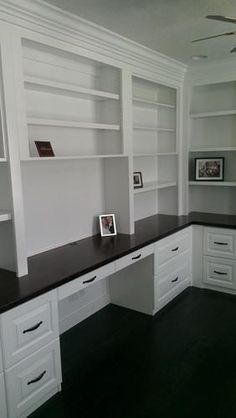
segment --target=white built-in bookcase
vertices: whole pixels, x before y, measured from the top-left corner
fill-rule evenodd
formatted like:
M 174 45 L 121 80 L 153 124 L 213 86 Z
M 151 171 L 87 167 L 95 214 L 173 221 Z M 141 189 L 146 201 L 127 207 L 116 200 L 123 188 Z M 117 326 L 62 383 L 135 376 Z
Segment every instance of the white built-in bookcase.
M 189 204 L 190 210 L 222 213 L 227 214 L 236 214 L 236 138 L 235 134 L 236 130 L 236 81 L 225 81 L 212 84 L 197 85 L 192 88 L 190 114 L 190 120 L 191 126 L 190 130 L 189 153 Z M 211 157 L 224 157 L 224 181 L 194 181 L 194 174 L 195 158 L 208 158 Z
M 142 172 L 143 188 L 138 188 L 134 190 L 134 202 L 135 220 L 158 213 L 173 214 L 178 214 L 178 151 L 176 118 L 177 96 L 176 89 L 157 83 L 136 77 L 133 77 L 133 146 L 134 172 Z
M 98 214 L 115 213 L 118 233 L 132 234 L 135 230 L 135 220 L 159 213 L 178 214 L 180 205 L 179 147 L 180 103 L 185 66 L 175 61 L 146 49 L 79 20 L 78 25 L 61 11 L 56 11 L 40 1 L 11 0 L 20 9 L 14 9 L 17 24 L 0 22 L 1 72 L 0 185 L 0 267 L 11 268 L 20 276 L 27 274 L 27 258 L 35 254 L 94 235 L 99 232 Z M 40 157 L 34 141 L 50 141 L 55 157 Z M 133 171 L 142 171 L 144 188 L 133 190 Z M 25 8 L 26 3 L 31 13 L 26 21 L 21 20 L 21 7 Z M 42 26 L 37 24 L 43 14 Z M 61 23 L 55 26 L 55 18 Z

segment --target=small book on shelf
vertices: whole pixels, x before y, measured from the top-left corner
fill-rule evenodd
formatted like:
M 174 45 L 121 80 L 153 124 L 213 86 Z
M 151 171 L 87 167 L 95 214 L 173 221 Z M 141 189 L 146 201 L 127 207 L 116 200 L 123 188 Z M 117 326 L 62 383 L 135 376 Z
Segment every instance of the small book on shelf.
M 34 141 L 39 155 L 41 157 L 54 157 L 55 155 L 50 141 Z

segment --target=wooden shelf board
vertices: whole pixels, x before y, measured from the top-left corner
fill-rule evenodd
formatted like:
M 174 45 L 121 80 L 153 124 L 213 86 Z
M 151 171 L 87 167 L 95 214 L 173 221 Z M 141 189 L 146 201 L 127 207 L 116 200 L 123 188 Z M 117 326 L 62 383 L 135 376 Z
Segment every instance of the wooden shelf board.
M 32 118 L 28 118 L 27 121 L 28 125 L 47 126 L 63 127 L 70 128 L 90 129 L 105 130 L 110 130 L 119 131 L 120 129 L 120 125 L 112 124 L 97 123 L 85 122 L 77 122 L 53 119 L 44 119 Z
M 6 162 L 7 160 L 7 158 L 3 157 L 5 158 L 0 158 L 0 164 L 2 162 Z
M 137 194 L 151 191 L 161 189 L 172 187 L 174 187 L 178 184 L 174 181 L 172 182 L 168 181 L 170 182 L 155 182 L 157 183 L 153 182 L 145 183 L 143 187 L 144 188 L 140 188 L 134 189 L 134 194 Z
M 75 96 L 90 96 L 96 99 L 106 99 L 119 100 L 119 96 L 120 95 L 108 92 L 92 89 L 77 86 L 72 84 L 59 82 L 32 77 L 27 76 L 29 77 L 25 77 L 25 87 L 27 88 L 31 86 L 31 89 L 37 88 L 38 89 L 43 89 L 47 91 L 52 91 L 55 93 L 71 95 Z
M 192 186 L 212 186 L 229 187 L 236 187 L 236 181 L 189 181 L 189 185 Z
M 143 104 L 148 106 L 152 106 L 157 107 L 169 109 L 175 109 L 175 105 L 174 105 L 163 103 L 158 102 L 150 100 L 137 97 L 134 97 L 133 100 L 134 103 Z
M 175 129 L 171 128 L 157 127 L 146 126 L 142 126 L 134 125 L 133 129 L 134 128 L 136 130 L 153 131 L 162 131 L 171 132 L 175 132 Z
M 236 147 L 213 147 L 209 148 L 201 148 L 195 149 L 191 149 L 188 151 L 192 153 L 199 152 L 225 152 L 236 151 Z
M 232 115 L 236 115 L 236 109 L 230 109 L 232 110 L 220 111 L 203 112 L 201 113 L 192 113 L 191 112 L 190 117 L 194 119 L 197 118 L 203 118 L 214 117 L 223 116 Z
M 10 212 L 4 210 L 0 210 L 0 222 L 4 222 L 9 220 L 11 219 L 11 215 Z
M 168 152 L 170 153 L 166 152 L 168 153 L 151 153 L 153 154 L 149 153 L 137 154 L 132 155 L 136 158 L 143 157 L 154 157 L 165 156 L 169 156 L 176 155 L 177 157 L 178 153 L 176 152 Z
M 101 155 L 85 155 L 77 156 L 79 155 L 73 156 L 65 156 L 45 157 L 32 157 L 21 159 L 22 162 L 37 161 L 46 161 L 51 160 L 49 161 L 69 160 L 73 160 L 90 159 L 109 158 L 116 158 L 127 157 L 127 155 L 123 154 L 115 154 L 103 155 L 99 154 Z

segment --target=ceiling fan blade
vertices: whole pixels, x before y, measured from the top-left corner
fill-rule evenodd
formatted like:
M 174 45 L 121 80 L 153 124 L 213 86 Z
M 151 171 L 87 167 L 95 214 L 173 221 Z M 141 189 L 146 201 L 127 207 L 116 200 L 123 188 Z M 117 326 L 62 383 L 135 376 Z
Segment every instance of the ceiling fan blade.
M 230 17 L 218 15 L 207 15 L 206 18 L 208 19 L 220 21 L 231 23 L 232 23 L 236 24 L 236 17 L 234 18 L 235 17 Z
M 229 52 L 232 53 L 236 53 L 236 47 L 235 47 Z
M 234 32 L 226 32 L 221 34 L 209 36 L 209 37 L 200 38 L 195 40 L 191 41 L 192 43 L 201 41 L 215 38 L 224 36 L 228 36 L 235 35 L 236 33 L 236 31 L 232 31 Z

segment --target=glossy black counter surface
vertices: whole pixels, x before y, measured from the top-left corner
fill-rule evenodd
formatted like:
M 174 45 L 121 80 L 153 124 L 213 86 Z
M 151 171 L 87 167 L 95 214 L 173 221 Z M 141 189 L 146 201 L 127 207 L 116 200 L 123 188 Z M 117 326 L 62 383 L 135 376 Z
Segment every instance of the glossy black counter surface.
M 193 224 L 205 225 L 219 227 L 236 228 L 236 216 L 232 216 L 201 213 L 192 213 L 187 216 L 180 216 L 158 215 L 146 218 L 135 223 L 135 234 L 131 235 L 121 234 L 113 237 L 101 237 L 97 235 L 37 255 L 29 258 L 28 262 L 29 268 L 29 274 L 18 279 L 14 273 L 4 270 L 0 270 L 0 313 L 12 308 L 30 299 L 55 288 L 79 276 L 102 266 L 134 251 L 146 245 L 150 244 Z

